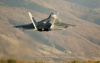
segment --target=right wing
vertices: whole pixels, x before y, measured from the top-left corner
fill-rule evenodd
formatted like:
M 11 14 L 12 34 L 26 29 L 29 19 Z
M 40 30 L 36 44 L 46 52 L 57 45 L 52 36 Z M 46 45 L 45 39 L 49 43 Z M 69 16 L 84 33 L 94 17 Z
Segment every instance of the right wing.
M 30 12 L 28 13 L 32 22 L 34 26 L 35 30 L 37 30 L 37 22 L 36 21 Z
M 69 26 L 71 26 L 75 27 L 75 25 L 69 24 L 64 23 L 60 22 L 57 21 L 54 25 L 55 25 L 54 29 L 56 29 L 60 30 L 68 27 Z

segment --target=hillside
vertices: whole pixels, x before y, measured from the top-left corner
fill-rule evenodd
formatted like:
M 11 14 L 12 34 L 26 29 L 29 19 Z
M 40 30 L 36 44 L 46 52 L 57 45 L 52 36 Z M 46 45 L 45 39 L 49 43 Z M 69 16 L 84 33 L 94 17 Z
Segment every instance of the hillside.
M 88 0 L 64 0 L 66 1 L 79 4 L 85 6 L 92 8 L 100 8 L 100 0 L 90 0 L 92 1 Z
M 90 0 L 65 0 L 65 1 L 68 1 L 70 3 L 70 2 L 74 4 L 78 4 L 78 6 L 74 5 L 74 8 L 76 11 L 75 12 L 79 12 L 79 11 L 81 12 L 81 15 L 80 16 L 81 19 L 98 24 L 100 25 L 100 22 L 99 21 L 100 21 L 100 12 L 99 12 L 99 9 L 100 9 L 100 0 L 91 0 L 91 1 Z M 81 6 L 83 5 L 83 6 L 85 6 L 85 7 L 82 7 L 82 8 L 79 5 L 81 5 Z M 95 9 L 98 9 L 98 10 L 95 10 Z M 83 10 L 84 12 L 82 12 Z M 81 11 L 80 11 L 81 8 Z M 86 8 L 86 7 L 88 7 Z M 76 15 L 77 15 L 77 14 Z
M 92 20 L 92 22 L 94 22 L 94 19 L 99 19 L 100 17 L 100 12 L 96 11 L 98 10 L 91 9 L 87 7 L 77 4 L 70 3 L 66 1 L 62 0 L 54 0 L 56 1 L 51 0 L 9 0 L 11 1 L 4 0 L 0 0 L 0 57 L 1 59 L 8 58 L 14 58 L 27 60 L 38 59 L 52 60 L 57 61 L 69 59 L 79 59 L 84 60 L 89 59 L 100 60 L 100 25 L 99 25 L 87 21 Z M 60 14 L 59 16 L 58 16 L 62 22 L 70 24 L 74 24 L 77 26 L 73 28 L 69 27 L 67 29 L 63 30 L 59 30 L 47 32 L 39 32 L 31 30 L 26 30 L 15 28 L 13 26 L 20 25 L 31 23 L 30 19 L 28 15 L 28 12 L 32 12 L 33 16 L 35 17 L 37 21 L 41 21 L 39 20 L 44 19 L 52 12 L 53 12 L 57 13 L 59 10 Z M 56 2 L 56 5 L 55 3 Z M 86 17 L 83 17 L 84 16 Z

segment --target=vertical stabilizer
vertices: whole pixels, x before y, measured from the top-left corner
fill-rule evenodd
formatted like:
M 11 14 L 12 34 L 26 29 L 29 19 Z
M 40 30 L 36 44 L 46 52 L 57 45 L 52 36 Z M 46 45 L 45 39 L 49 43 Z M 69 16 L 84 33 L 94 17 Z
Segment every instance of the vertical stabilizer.
M 28 13 L 32 22 L 34 26 L 35 30 L 37 30 L 37 23 L 36 25 L 37 22 L 36 21 L 30 12 Z
M 54 28 L 54 24 L 57 18 L 58 20 L 58 17 L 57 17 L 59 13 L 59 11 L 56 15 L 52 15 L 52 16 L 54 19 L 50 28 Z

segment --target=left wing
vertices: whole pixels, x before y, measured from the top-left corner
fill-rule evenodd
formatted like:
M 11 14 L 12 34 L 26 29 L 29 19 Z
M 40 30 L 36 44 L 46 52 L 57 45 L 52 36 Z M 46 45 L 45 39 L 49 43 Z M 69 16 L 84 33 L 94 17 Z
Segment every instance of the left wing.
M 34 27 L 32 23 L 29 24 L 19 25 L 13 27 L 24 29 L 31 30 L 29 29 L 34 29 Z

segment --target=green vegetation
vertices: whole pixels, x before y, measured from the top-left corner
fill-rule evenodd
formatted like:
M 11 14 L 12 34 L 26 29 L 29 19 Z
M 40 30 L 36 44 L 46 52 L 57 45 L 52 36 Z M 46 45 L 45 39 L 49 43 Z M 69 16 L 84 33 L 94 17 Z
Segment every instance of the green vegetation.
M 62 63 L 100 63 L 100 61 L 96 61 L 92 60 L 84 61 L 82 62 L 78 60 L 75 60 L 71 61 L 66 61 Z
M 48 63 L 42 60 L 32 61 L 20 61 L 12 59 L 7 59 L 9 60 L 0 60 L 0 63 Z M 74 61 L 66 61 L 61 63 L 100 63 L 100 61 L 95 61 L 91 60 L 80 62 L 82 61 L 76 60 L 72 60 Z M 55 63 L 57 63 L 56 61 Z M 54 63 L 54 62 L 53 61 L 53 63 Z
M 33 61 L 22 61 L 11 59 L 7 59 L 9 60 L 0 60 L 0 63 L 46 63 L 46 62 L 41 60 Z
M 16 60 L 8 59 L 10 60 L 7 60 L 8 63 L 16 63 Z
M 79 60 L 75 60 L 71 63 L 81 63 Z

